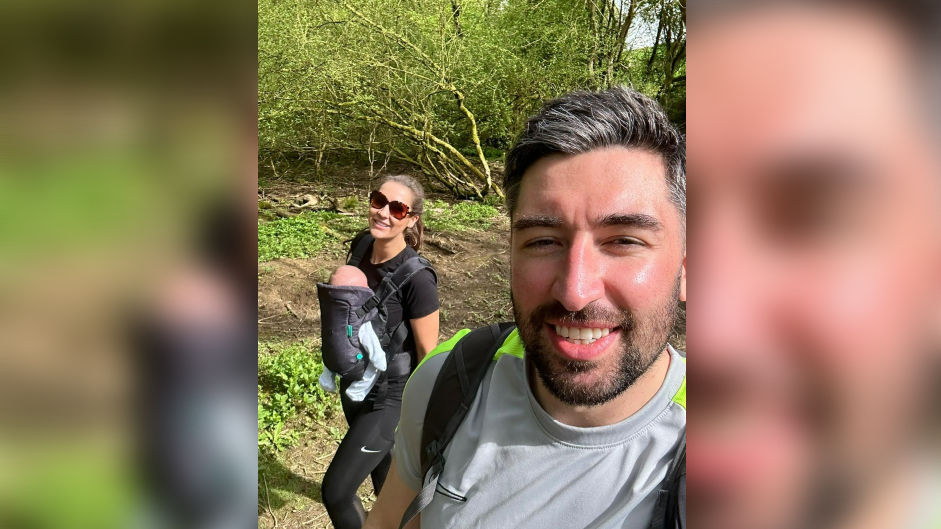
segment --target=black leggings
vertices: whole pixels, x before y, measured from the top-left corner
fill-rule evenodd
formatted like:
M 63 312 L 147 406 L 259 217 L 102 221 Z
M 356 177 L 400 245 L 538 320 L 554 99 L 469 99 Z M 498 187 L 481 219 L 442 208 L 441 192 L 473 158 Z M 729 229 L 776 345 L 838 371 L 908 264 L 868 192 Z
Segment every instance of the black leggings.
M 378 496 L 391 465 L 394 431 L 400 416 L 402 394 L 407 376 L 388 380 L 388 391 L 383 409 L 374 410 L 377 387 L 373 388 L 362 403 L 353 401 L 345 394 L 349 383 L 341 380 L 340 389 L 342 405 L 349 429 L 338 449 L 324 477 L 321 492 L 324 505 L 336 529 L 361 529 L 365 521 L 366 512 L 357 494 L 358 487 L 371 475 L 375 491 Z

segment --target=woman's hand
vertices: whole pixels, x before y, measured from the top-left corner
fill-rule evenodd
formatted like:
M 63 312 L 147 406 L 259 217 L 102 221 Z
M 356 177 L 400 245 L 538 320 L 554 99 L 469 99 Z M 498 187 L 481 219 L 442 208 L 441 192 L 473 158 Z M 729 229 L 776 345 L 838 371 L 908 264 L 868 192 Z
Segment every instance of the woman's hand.
M 423 317 L 410 320 L 413 335 L 417 353 L 417 361 L 421 362 L 425 355 L 433 349 L 437 345 L 439 329 L 439 310 L 435 310 L 434 312 Z

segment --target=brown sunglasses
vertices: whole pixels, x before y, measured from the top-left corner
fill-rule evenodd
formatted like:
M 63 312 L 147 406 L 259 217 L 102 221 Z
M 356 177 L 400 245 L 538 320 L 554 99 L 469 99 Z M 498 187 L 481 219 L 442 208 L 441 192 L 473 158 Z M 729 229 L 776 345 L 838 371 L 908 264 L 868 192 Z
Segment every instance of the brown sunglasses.
M 410 215 L 416 215 L 416 213 L 409 212 L 409 206 L 399 201 L 389 201 L 385 195 L 377 190 L 370 192 L 370 206 L 375 209 L 381 209 L 388 205 L 390 214 L 394 219 L 401 220 Z

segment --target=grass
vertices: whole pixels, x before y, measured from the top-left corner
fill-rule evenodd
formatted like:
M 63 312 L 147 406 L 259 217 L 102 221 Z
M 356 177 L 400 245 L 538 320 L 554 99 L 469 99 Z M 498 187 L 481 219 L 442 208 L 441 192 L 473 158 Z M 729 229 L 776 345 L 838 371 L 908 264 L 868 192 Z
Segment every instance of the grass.
M 428 229 L 436 231 L 458 231 L 481 230 L 487 229 L 500 214 L 499 210 L 487 203 L 469 202 L 461 202 L 454 204 L 450 204 L 442 200 L 428 200 L 424 206 L 424 224 Z
M 365 219 L 355 216 L 348 216 L 330 212 L 308 212 L 294 217 L 280 218 L 267 222 L 258 222 L 258 262 L 264 262 L 279 258 L 306 258 L 313 257 L 328 244 L 348 239 L 365 226 Z
M 326 393 L 319 385 L 318 379 L 323 369 L 320 352 L 310 341 L 306 341 L 290 343 L 276 342 L 259 342 L 258 348 L 258 447 L 260 452 L 276 453 L 292 446 L 296 443 L 309 421 L 313 420 L 322 422 L 341 412 L 339 397 L 335 394 Z

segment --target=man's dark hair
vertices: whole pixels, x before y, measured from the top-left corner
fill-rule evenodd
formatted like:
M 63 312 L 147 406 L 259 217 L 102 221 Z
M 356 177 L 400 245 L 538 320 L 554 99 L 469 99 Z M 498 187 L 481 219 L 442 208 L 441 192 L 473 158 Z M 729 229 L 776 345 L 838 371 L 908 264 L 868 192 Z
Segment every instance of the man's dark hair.
M 523 175 L 530 166 L 543 157 L 556 153 L 579 154 L 606 147 L 619 146 L 646 150 L 663 157 L 670 198 L 685 219 L 686 209 L 686 149 L 685 138 L 671 122 L 661 107 L 653 100 L 636 91 L 621 86 L 598 92 L 576 91 L 547 103 L 538 114 L 529 119 L 522 134 L 507 155 L 503 185 L 508 209 L 511 215 L 515 211 Z

